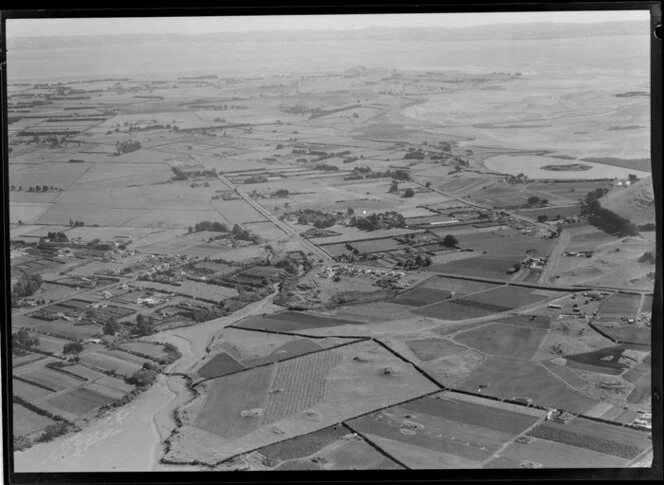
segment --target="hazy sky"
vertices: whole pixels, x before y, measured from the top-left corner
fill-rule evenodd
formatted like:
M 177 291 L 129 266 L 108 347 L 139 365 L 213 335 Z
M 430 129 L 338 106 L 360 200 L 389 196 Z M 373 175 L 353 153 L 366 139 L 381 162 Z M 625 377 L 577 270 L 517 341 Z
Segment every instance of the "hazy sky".
M 373 27 L 458 27 L 504 23 L 549 22 L 566 22 L 583 23 L 634 20 L 647 20 L 650 14 L 646 9 L 637 11 L 531 12 L 439 14 L 374 14 L 352 15 L 311 15 L 303 16 L 291 15 L 269 16 L 136 18 L 62 19 L 7 19 L 7 37 L 45 36 L 58 35 L 62 36 L 83 35 L 158 33 L 194 34 L 203 33 L 254 31 L 291 30 L 355 29 Z

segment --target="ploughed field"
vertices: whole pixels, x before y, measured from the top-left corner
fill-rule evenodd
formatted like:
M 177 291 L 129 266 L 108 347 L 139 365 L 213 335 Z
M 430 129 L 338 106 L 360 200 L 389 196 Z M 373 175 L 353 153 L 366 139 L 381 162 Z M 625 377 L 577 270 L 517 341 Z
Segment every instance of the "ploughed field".
M 420 307 L 414 313 L 443 320 L 458 320 L 482 317 L 511 310 L 522 307 L 531 305 L 551 298 L 551 294 L 545 294 L 531 288 L 512 286 L 501 286 L 494 289 L 474 293 L 460 298 L 450 299 L 442 302 Z M 561 291 L 560 296 L 564 295 Z

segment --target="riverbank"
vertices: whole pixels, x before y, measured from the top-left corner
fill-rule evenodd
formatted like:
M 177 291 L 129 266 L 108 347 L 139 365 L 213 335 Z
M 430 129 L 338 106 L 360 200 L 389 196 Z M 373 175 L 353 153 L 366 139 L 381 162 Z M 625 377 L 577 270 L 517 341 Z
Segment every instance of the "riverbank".
M 184 377 L 172 374 L 185 374 L 193 369 L 200 360 L 204 358 L 211 343 L 220 336 L 224 328 L 248 316 L 272 311 L 275 293 L 242 309 L 231 315 L 193 326 L 169 330 L 151 336 L 145 340 L 173 343 L 183 355 L 169 366 L 150 389 L 139 395 L 132 403 L 95 420 L 80 432 L 58 438 L 50 442 L 38 444 L 25 451 L 14 453 L 15 472 L 57 473 L 111 471 L 138 472 L 162 469 L 160 463 L 163 441 L 172 431 L 176 425 L 173 416 L 175 410 L 189 400 L 190 394 Z

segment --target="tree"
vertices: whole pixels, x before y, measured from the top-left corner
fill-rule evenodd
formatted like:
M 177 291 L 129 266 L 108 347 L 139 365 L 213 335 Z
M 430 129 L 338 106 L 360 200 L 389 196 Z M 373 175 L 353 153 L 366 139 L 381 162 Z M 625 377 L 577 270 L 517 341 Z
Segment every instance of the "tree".
M 542 223 L 548 220 L 548 216 L 545 214 L 540 214 L 539 216 L 538 214 L 537 221 L 540 223 Z
M 415 193 L 413 189 L 411 188 L 407 188 L 405 191 L 403 196 L 406 198 L 410 198 L 414 197 Z
M 38 337 L 33 335 L 24 328 L 22 328 L 17 332 L 12 335 L 12 352 L 19 354 L 29 352 L 38 347 L 40 342 Z
M 63 352 L 62 350 L 63 355 L 71 355 L 75 357 L 77 357 L 84 349 L 84 347 L 82 343 L 78 342 L 70 342 L 64 345 Z
M 527 204 L 530 206 L 538 205 L 540 202 L 540 198 L 536 196 L 532 196 L 527 199 Z
M 42 190 L 42 192 L 48 192 L 49 188 L 47 185 L 43 185 Z
M 443 241 L 443 245 L 450 248 L 455 247 L 457 246 L 459 242 L 457 238 L 454 236 L 449 234 L 444 237 Z
M 120 329 L 120 325 L 118 323 L 115 319 L 108 319 L 110 320 L 106 321 L 103 327 L 103 333 L 106 335 L 111 335 L 113 336 L 117 334 Z
M 397 193 L 399 190 L 398 185 L 398 181 L 396 180 L 392 180 L 392 182 L 390 188 L 389 187 L 388 193 Z
M 637 175 L 633 174 L 629 174 L 628 176 L 628 180 L 632 183 L 636 182 L 638 179 Z
M 430 189 L 431 185 L 431 182 L 429 181 L 427 181 L 425 185 L 426 188 L 429 189 Z
M 137 335 L 142 336 L 146 336 L 154 333 L 154 325 L 153 321 L 151 317 L 144 317 L 143 315 L 139 314 L 136 319 L 136 325 L 134 331 Z

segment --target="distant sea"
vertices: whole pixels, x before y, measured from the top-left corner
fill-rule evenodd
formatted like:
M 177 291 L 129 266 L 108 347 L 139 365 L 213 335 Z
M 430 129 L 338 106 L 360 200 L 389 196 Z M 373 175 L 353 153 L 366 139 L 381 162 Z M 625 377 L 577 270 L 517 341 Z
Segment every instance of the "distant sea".
M 141 42 L 134 45 L 110 45 L 103 47 L 87 47 L 8 50 L 8 82 L 48 82 L 107 77 L 172 78 L 183 75 L 216 74 L 223 77 L 343 70 L 358 65 L 374 68 L 453 70 L 472 72 L 508 71 L 534 75 L 561 75 L 578 76 L 588 72 L 609 74 L 632 75 L 637 79 L 647 80 L 649 75 L 649 36 L 619 35 L 607 37 L 583 37 L 539 40 L 467 41 L 419 41 L 409 42 L 388 40 L 249 42 L 242 43 L 199 41 L 189 43 L 163 42 L 159 43 Z

